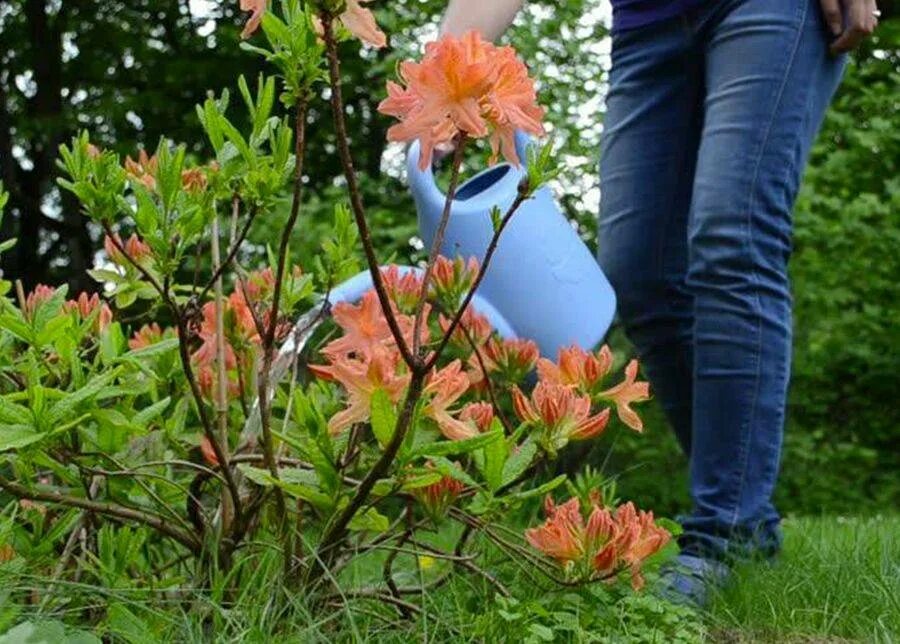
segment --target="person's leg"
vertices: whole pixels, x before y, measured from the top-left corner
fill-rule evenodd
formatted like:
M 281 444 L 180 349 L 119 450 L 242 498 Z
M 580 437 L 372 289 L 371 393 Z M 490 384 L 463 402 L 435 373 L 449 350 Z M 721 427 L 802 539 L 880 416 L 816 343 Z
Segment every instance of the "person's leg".
M 601 198 L 599 229 L 599 260 L 617 294 L 619 314 L 626 332 L 636 348 L 655 397 L 660 400 L 686 453 L 690 451 L 691 405 L 691 350 L 692 302 L 684 284 L 687 262 L 687 221 L 700 128 L 702 68 L 698 50 L 694 50 L 685 20 L 673 19 L 664 23 L 615 35 L 600 162 Z
M 776 552 L 780 546 L 779 517 L 771 501 L 779 464 L 791 354 L 791 304 L 787 272 L 791 243 L 791 213 L 808 150 L 842 72 L 843 61 L 829 56 L 827 34 L 817 0 L 730 0 L 699 18 L 696 26 L 705 42 L 705 118 L 696 168 L 689 225 L 689 263 L 687 284 L 694 297 L 694 371 L 691 488 L 694 508 L 680 540 L 684 552 L 707 557 Z

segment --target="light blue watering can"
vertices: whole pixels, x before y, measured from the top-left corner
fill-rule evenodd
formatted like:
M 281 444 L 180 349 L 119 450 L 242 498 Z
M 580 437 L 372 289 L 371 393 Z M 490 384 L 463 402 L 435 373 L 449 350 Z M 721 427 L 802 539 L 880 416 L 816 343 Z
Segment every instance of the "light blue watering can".
M 509 326 L 514 335 L 535 340 L 544 356 L 556 359 L 557 349 L 574 344 L 589 350 L 600 343 L 611 325 L 616 305 L 614 291 L 593 256 L 560 210 L 547 186 L 543 186 L 521 205 L 500 236 L 496 251 L 477 293 Z M 525 175 L 525 169 L 503 163 L 486 169 L 459 186 L 453 203 L 441 254 L 450 257 L 457 256 L 483 258 L 494 232 L 490 212 L 495 205 L 504 214 L 516 197 L 519 183 Z M 419 145 L 415 142 L 409 149 L 407 163 L 408 180 L 416 203 L 420 233 L 427 247 L 431 245 L 447 198 L 437 186 L 431 168 L 418 169 Z M 516 136 L 517 155 L 525 162 L 529 138 L 519 131 Z

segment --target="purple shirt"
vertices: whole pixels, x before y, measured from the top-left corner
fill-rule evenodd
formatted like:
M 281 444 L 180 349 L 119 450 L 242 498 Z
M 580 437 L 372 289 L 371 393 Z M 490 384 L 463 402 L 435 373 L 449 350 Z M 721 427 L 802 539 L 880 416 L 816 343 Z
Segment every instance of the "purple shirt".
M 640 27 L 680 15 L 692 7 L 700 4 L 705 0 L 612 0 L 613 10 L 613 31 L 620 31 Z

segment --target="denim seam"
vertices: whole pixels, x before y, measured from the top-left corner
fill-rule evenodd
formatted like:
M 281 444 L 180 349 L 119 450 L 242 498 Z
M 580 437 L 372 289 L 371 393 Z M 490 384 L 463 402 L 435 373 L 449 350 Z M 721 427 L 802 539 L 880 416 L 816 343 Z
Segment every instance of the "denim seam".
M 751 256 L 755 247 L 752 224 L 755 201 L 755 191 L 763 158 L 768 145 L 775 119 L 778 113 L 799 46 L 803 36 L 806 19 L 808 12 L 807 3 L 801 0 L 802 10 L 798 12 L 796 39 L 793 45 L 790 58 L 784 72 L 784 77 L 776 94 L 774 104 L 758 153 L 748 192 L 748 202 L 746 223 L 747 239 Z M 753 389 L 753 399 L 748 420 L 742 435 L 742 443 L 739 457 L 742 462 L 739 472 L 740 480 L 737 490 L 733 515 L 729 526 L 734 529 L 738 523 L 749 461 L 749 448 L 754 431 L 754 420 L 758 403 L 761 377 L 762 323 L 762 304 L 759 297 L 759 278 L 755 266 L 750 272 L 756 287 L 757 326 L 756 367 Z

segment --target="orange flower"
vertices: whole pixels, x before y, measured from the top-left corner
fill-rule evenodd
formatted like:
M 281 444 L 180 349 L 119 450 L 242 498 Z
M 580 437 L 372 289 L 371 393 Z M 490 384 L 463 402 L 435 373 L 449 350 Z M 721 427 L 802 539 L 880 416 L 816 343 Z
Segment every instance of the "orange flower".
M 148 190 L 152 191 L 156 189 L 156 175 L 158 171 L 158 160 L 156 155 L 148 156 L 147 152 L 143 149 L 139 151 L 138 159 L 135 161 L 130 156 L 126 157 L 125 164 L 126 173 L 134 179 L 144 185 Z
M 347 0 L 345 10 L 338 18 L 345 28 L 362 41 L 378 48 L 384 48 L 387 44 L 387 39 L 385 35 L 379 28 L 371 11 L 361 5 L 372 0 Z
M 643 562 L 666 545 L 671 537 L 670 532 L 655 524 L 652 512 L 638 512 L 630 501 L 613 512 L 594 504 L 586 523 L 583 517 L 579 500 L 576 496 L 557 507 L 549 496 L 545 501 L 546 521 L 542 526 L 525 530 L 526 541 L 532 546 L 558 562 L 571 577 L 578 579 L 610 579 L 623 569 L 630 569 L 633 589 L 640 590 L 644 582 L 641 572 Z
M 520 382 L 534 367 L 539 356 L 539 349 L 533 341 L 524 339 L 507 339 L 499 340 L 492 337 L 481 350 L 481 361 L 489 374 L 496 374 L 506 381 L 511 383 Z M 473 383 L 480 384 L 484 376 L 481 366 L 476 356 L 472 356 L 469 360 Z
M 203 457 L 207 464 L 215 467 L 220 464 L 212 443 L 206 435 L 202 435 L 200 442 L 200 450 Z
M 493 406 L 487 402 L 472 402 L 465 406 L 459 414 L 459 420 L 469 422 L 475 426 L 479 432 L 488 432 L 491 428 L 494 416 Z
M 490 137 L 495 159 L 499 153 L 517 166 L 519 162 L 511 134 L 518 128 L 535 135 L 543 135 L 543 109 L 537 105 L 533 82 L 527 75 L 527 71 L 511 47 L 498 47 L 486 41 L 475 31 L 469 31 L 460 38 L 447 34 L 427 46 L 422 62 L 405 61 L 399 65 L 400 76 L 405 87 L 389 81 L 387 88 L 388 96 L 379 106 L 379 111 L 401 120 L 387 132 L 390 141 L 410 141 L 418 139 L 421 145 L 419 164 L 422 170 L 429 165 L 435 145 L 450 142 L 462 133 L 474 138 Z
M 401 272 L 398 266 L 392 265 L 382 271 L 382 276 L 385 288 L 391 300 L 401 312 L 410 314 L 414 311 L 419 299 L 422 283 L 422 279 L 413 271 Z
M 535 423 L 541 431 L 540 441 L 545 450 L 552 455 L 571 440 L 583 440 L 597 436 L 605 429 L 609 418 L 609 408 L 591 416 L 591 401 L 588 395 L 577 396 L 570 388 L 542 381 L 536 386 L 529 400 L 517 386 L 513 388 L 513 404 L 517 415 L 522 421 Z
M 12 545 L 5 543 L 0 546 L 0 564 L 6 563 L 13 560 L 16 556 L 16 552 Z
M 95 331 L 101 332 L 112 322 L 112 312 L 108 305 L 100 301 L 98 294 L 95 293 L 90 296 L 85 292 L 81 292 L 78 298 L 74 300 L 68 300 L 63 307 L 65 311 L 75 313 L 81 321 L 87 319 L 99 308 L 99 312 L 95 321 Z
M 247 39 L 255 33 L 261 24 L 262 18 L 267 8 L 268 0 L 240 0 L 240 10 L 250 12 L 252 12 L 244 27 L 241 34 L 241 39 Z
M 202 168 L 196 167 L 182 171 L 181 178 L 182 182 L 182 186 L 187 192 L 195 194 L 200 193 L 206 190 L 208 182 L 205 172 Z
M 479 433 L 477 428 L 466 422 L 452 416 L 448 409 L 452 405 L 469 389 L 470 381 L 459 360 L 455 360 L 439 371 L 432 373 L 424 392 L 426 396 L 432 396 L 424 409 L 424 414 L 434 420 L 445 437 L 451 440 L 460 440 L 473 437 Z
M 110 261 L 120 266 L 132 266 L 124 254 L 118 248 L 123 247 L 126 255 L 139 264 L 143 264 L 145 260 L 151 256 L 151 250 L 148 245 L 141 240 L 136 234 L 132 234 L 124 243 L 116 232 L 112 238 L 108 235 L 104 237 L 104 249 Z
M 483 315 L 475 311 L 470 304 L 466 309 L 451 337 L 451 341 L 457 349 L 467 354 L 473 353 L 472 344 L 481 348 L 491 336 L 493 329 L 489 320 Z M 452 320 L 440 314 L 438 321 L 440 327 L 445 334 L 449 328 Z M 476 357 L 472 363 L 477 378 L 480 382 L 482 374 Z
M 343 331 L 343 336 L 330 342 L 322 351 L 329 359 L 349 355 L 364 356 L 392 340 L 391 332 L 375 291 L 368 291 L 363 296 L 358 305 L 342 302 L 334 305 L 331 316 Z
M 162 340 L 163 333 L 159 325 L 155 322 L 148 325 L 142 326 L 139 330 L 135 332 L 131 339 L 127 343 L 130 349 L 135 350 L 150 346 Z
M 431 284 L 432 295 L 455 309 L 464 295 L 468 293 L 479 273 L 479 262 L 474 256 L 466 260 L 459 256 L 452 260 L 440 255 L 433 266 L 433 280 Z
M 459 495 L 464 489 L 464 484 L 455 478 L 445 475 L 440 480 L 433 484 L 415 489 L 412 493 L 423 505 L 428 514 L 434 519 L 441 519 Z M 429 462 L 428 467 L 434 467 Z
M 613 356 L 606 344 L 595 354 L 586 351 L 577 346 L 559 349 L 557 364 L 545 358 L 539 359 L 537 365 L 538 374 L 540 379 L 551 383 L 575 387 L 585 393 L 592 393 L 607 375 L 612 364 Z
M 635 382 L 638 370 L 638 360 L 631 360 L 625 370 L 625 380 L 619 384 L 599 394 L 603 398 L 613 401 L 616 405 L 617 413 L 621 421 L 634 430 L 639 432 L 643 431 L 643 423 L 638 414 L 629 406 L 633 403 L 649 400 L 649 384 L 645 382 Z
M 622 534 L 627 536 L 621 539 L 619 544 L 621 559 L 630 567 L 632 588 L 639 591 L 644 585 L 644 579 L 641 573 L 641 568 L 643 561 L 663 548 L 671 538 L 671 534 L 663 528 L 655 524 L 653 512 L 637 511 L 633 503 L 629 502 L 619 507 L 616 513 L 616 521 Z
M 546 522 L 540 527 L 525 530 L 525 537 L 529 544 L 554 559 L 561 564 L 565 564 L 579 560 L 584 556 L 585 540 L 585 529 L 578 498 L 574 497 L 559 506 L 555 505 L 552 498 L 548 496 L 545 501 Z
M 29 318 L 33 316 L 39 306 L 52 298 L 57 290 L 44 284 L 38 284 L 27 296 L 23 313 Z
M 377 346 L 363 359 L 357 359 L 345 356 L 338 357 L 328 366 L 311 366 L 311 370 L 318 376 L 334 380 L 341 384 L 347 393 L 348 403 L 346 408 L 332 417 L 328 423 L 330 434 L 337 435 L 354 424 L 368 420 L 371 415 L 371 399 L 377 390 L 384 390 L 392 402 L 398 402 L 409 382 L 409 373 L 398 373 L 399 355 L 383 346 Z

